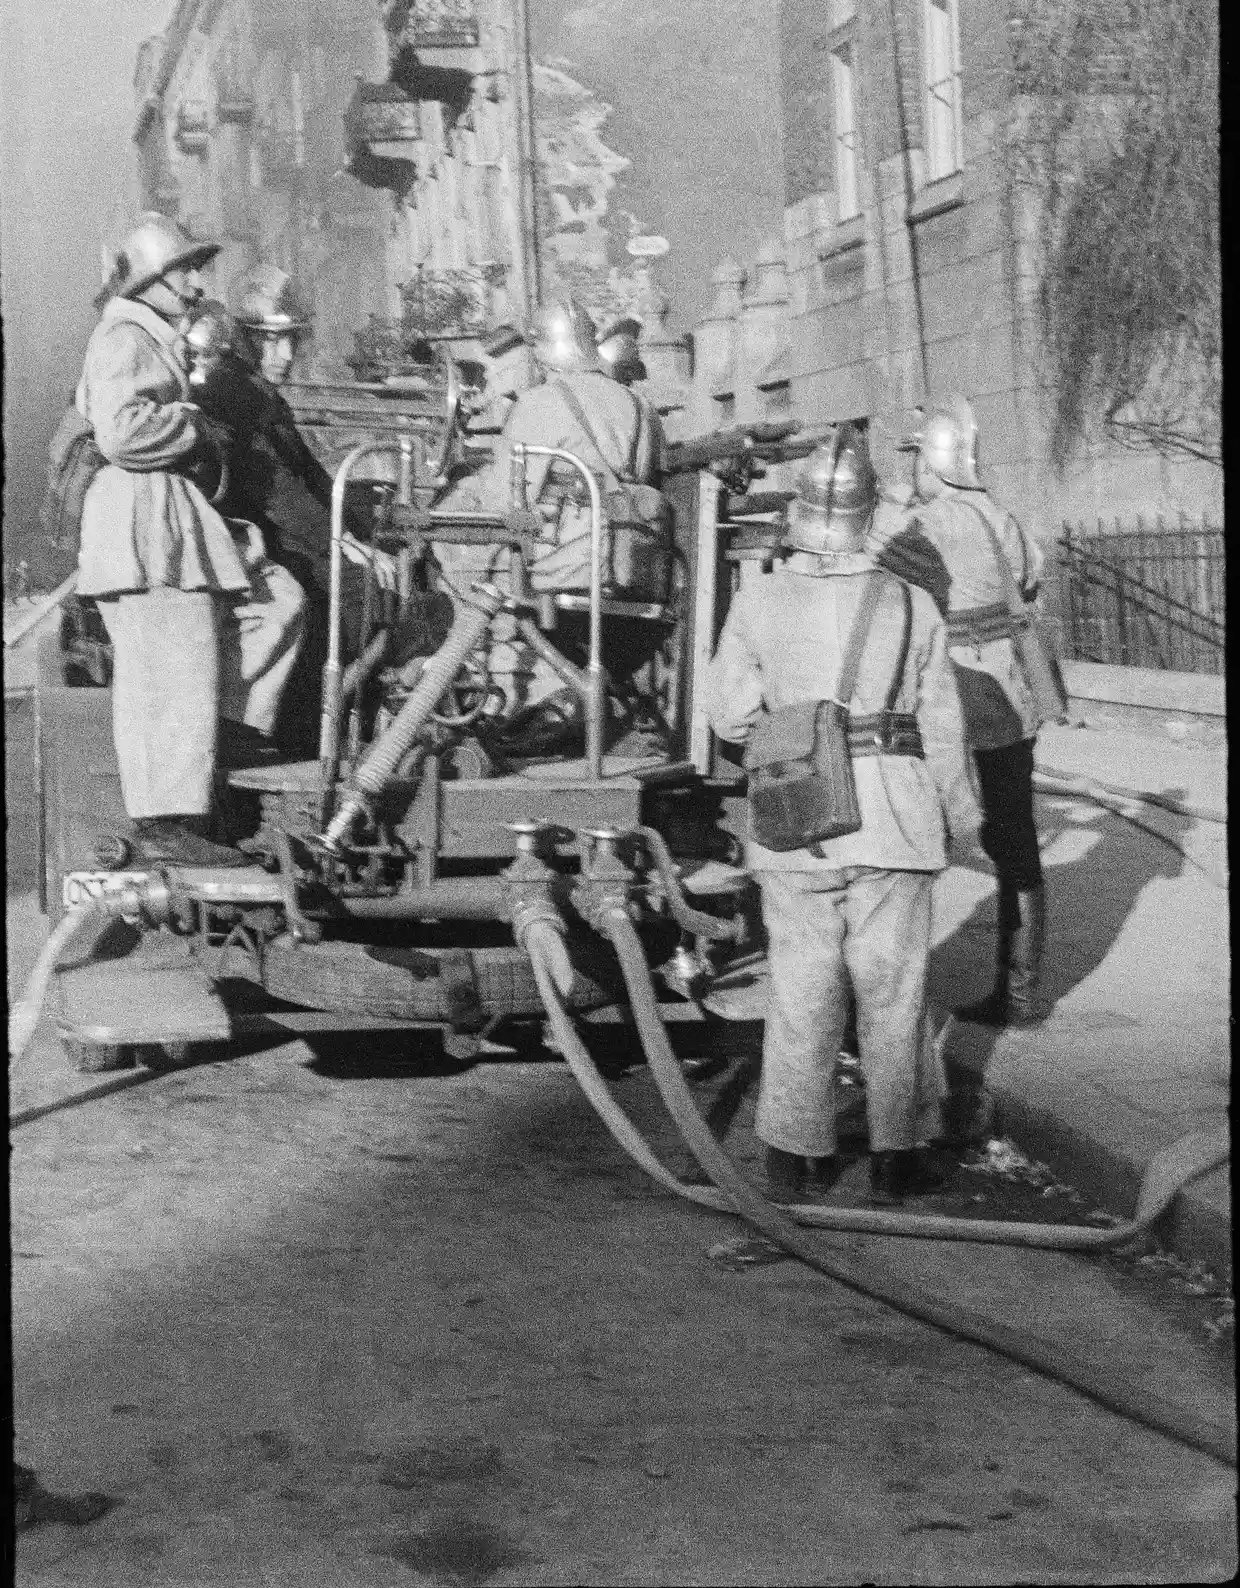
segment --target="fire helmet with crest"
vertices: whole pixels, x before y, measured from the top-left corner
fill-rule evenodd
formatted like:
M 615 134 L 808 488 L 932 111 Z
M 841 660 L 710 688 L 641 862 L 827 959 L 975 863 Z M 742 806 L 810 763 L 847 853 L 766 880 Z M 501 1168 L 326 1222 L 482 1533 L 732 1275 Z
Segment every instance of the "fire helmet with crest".
M 596 327 L 589 313 L 574 298 L 539 310 L 534 317 L 529 338 L 535 359 L 541 367 L 563 373 L 600 370 Z
M 312 322 L 310 313 L 290 275 L 278 266 L 262 263 L 249 269 L 233 283 L 229 295 L 229 305 L 234 318 L 246 329 L 270 335 L 295 334 L 307 331 Z
M 208 384 L 223 359 L 233 351 L 236 331 L 235 322 L 223 303 L 207 298 L 197 305 L 182 321 L 180 335 L 189 371 L 189 379 L 192 386 L 198 387 Z
M 977 460 L 978 431 L 972 407 L 967 398 L 954 394 L 928 408 L 922 415 L 919 429 L 903 444 L 906 450 L 916 450 L 924 466 L 945 483 L 963 489 L 980 489 Z
M 611 324 L 601 335 L 598 348 L 598 355 L 604 372 L 625 386 L 647 379 L 648 371 L 641 356 L 639 342 L 642 322 L 631 316 L 626 316 Z
M 863 433 L 849 421 L 837 426 L 830 440 L 806 457 L 795 478 L 796 493 L 789 505 L 784 544 L 791 548 L 825 556 L 861 550 L 878 498 L 878 483 Z

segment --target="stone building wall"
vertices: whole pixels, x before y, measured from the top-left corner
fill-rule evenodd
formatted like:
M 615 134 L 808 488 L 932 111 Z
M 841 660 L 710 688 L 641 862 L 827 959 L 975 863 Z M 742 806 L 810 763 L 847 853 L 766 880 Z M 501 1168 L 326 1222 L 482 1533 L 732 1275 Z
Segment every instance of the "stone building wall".
M 958 0 L 963 157 L 958 171 L 931 182 L 926 171 L 925 0 L 782 0 L 779 17 L 784 99 L 785 225 L 792 407 L 808 423 L 867 417 L 879 470 L 898 479 L 905 468 L 892 446 L 907 426 L 910 407 L 930 393 L 963 392 L 976 407 L 986 479 L 1043 538 L 1053 537 L 1064 519 L 1221 511 L 1221 476 L 1208 466 L 1177 465 L 1127 452 L 1099 450 L 1056 478 L 1049 464 L 1042 402 L 1035 369 L 1030 279 L 1020 218 L 1013 215 L 995 146 L 999 118 L 1007 111 L 1008 11 L 985 0 Z M 858 214 L 842 218 L 837 183 L 833 50 L 851 45 L 856 111 Z

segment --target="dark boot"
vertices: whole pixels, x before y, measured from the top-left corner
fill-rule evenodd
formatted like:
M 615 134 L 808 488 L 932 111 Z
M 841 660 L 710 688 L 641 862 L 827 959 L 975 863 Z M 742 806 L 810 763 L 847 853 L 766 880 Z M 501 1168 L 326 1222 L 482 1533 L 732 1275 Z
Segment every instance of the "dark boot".
M 235 848 L 217 843 L 207 838 L 202 830 L 203 818 L 188 816 L 168 816 L 136 819 L 133 824 L 141 857 L 147 861 L 187 867 L 204 868 L 237 867 L 251 864 L 248 858 Z
M 837 1154 L 806 1158 L 807 1169 L 806 1186 L 810 1192 L 821 1195 L 830 1191 L 841 1177 L 844 1167 Z
M 767 1146 L 765 1156 L 768 1195 L 771 1201 L 785 1205 L 803 1201 L 806 1191 L 806 1162 L 803 1156 Z
M 875 1152 L 870 1156 L 870 1201 L 886 1205 L 900 1204 L 906 1197 L 928 1194 L 941 1188 L 945 1177 L 933 1164 L 928 1156 L 915 1149 Z
M 1000 881 L 998 895 L 998 918 L 996 956 L 996 978 L 992 991 L 980 1000 L 955 1010 L 956 1017 L 961 1021 L 993 1027 L 1002 1027 L 1008 1023 L 1008 993 L 1013 940 L 1020 926 L 1020 894 L 1013 888 Z
M 1044 885 L 1018 894 L 1019 923 L 1012 937 L 1007 985 L 1007 1024 L 1016 1027 L 1025 1027 L 1038 1023 L 1043 1013 L 1039 997 L 1041 970 L 1046 938 L 1046 914 Z
M 228 718 L 221 718 L 219 722 L 217 745 L 217 766 L 222 769 L 236 770 L 270 764 L 278 759 L 278 751 L 272 739 L 255 728 Z

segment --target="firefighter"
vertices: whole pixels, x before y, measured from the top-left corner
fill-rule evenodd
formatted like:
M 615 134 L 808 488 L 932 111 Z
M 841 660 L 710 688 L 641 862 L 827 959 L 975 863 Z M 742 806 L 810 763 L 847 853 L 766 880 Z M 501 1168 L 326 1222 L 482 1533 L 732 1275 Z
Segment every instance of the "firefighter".
M 1046 933 L 1045 894 L 1033 805 L 1034 745 L 1042 717 L 1013 645 L 1011 618 L 988 524 L 1027 604 L 1036 600 L 1043 564 L 1043 553 L 1011 514 L 995 503 L 980 484 L 977 471 L 977 429 L 970 403 L 955 395 L 927 412 L 918 434 L 905 445 L 916 450 L 914 469 L 918 504 L 911 512 L 906 540 L 932 546 L 946 593 L 946 618 L 967 736 L 976 766 L 983 816 L 981 843 L 996 869 L 999 896 L 996 981 L 989 996 L 957 1012 L 961 1018 L 991 1025 L 1027 1026 L 1040 1018 L 1039 987 Z
M 177 329 L 185 313 L 202 299 L 201 268 L 220 251 L 216 243 L 198 241 L 163 214 L 144 215 L 119 251 L 99 321 L 89 341 L 75 402 L 103 459 L 82 500 L 78 593 L 95 599 L 112 643 L 114 732 L 124 798 L 144 858 L 186 865 L 245 864 L 242 854 L 207 838 L 221 717 L 268 736 L 301 640 L 303 595 L 294 578 L 266 559 L 259 532 L 252 524 L 230 525 L 211 501 L 226 488 L 225 450 L 217 429 L 193 399 Z
M 877 484 L 861 433 L 846 424 L 799 469 L 784 539 L 788 554 L 783 564 L 743 585 L 733 601 L 708 675 L 707 708 L 714 731 L 725 741 L 744 745 L 767 712 L 834 697 L 839 686 L 847 638 L 870 584 L 882 579 L 850 701 L 849 750 L 861 828 L 812 846 L 777 851 L 748 840 L 747 863 L 760 882 L 771 979 L 756 1130 L 765 1147 L 771 1196 L 785 1202 L 828 1188 L 838 1176 L 833 1074 L 853 994 L 869 1124 L 871 1197 L 893 1203 L 939 1183 L 926 1147 L 941 1134 L 939 1087 L 927 1034 L 926 980 L 934 876 L 946 866 L 949 842 L 971 842 L 979 823 L 944 624 L 928 594 L 882 572 L 862 548 L 877 502 Z
M 665 500 L 657 487 L 663 466 L 664 438 L 661 420 L 647 400 L 603 372 L 594 322 L 582 306 L 571 300 L 538 311 L 527 337 L 542 383 L 519 393 L 505 423 L 494 480 L 506 494 L 513 442 L 561 448 L 577 455 L 595 474 L 607 503 L 629 503 L 622 513 L 650 513 L 649 523 L 628 528 L 620 516 L 609 517 L 604 529 L 604 592 L 623 596 L 637 561 L 629 556 L 634 547 L 650 547 L 653 562 L 662 556 L 670 574 L 671 529 Z M 543 516 L 547 534 L 529 572 L 535 594 L 585 593 L 590 584 L 590 506 L 577 471 L 544 458 L 532 457 L 527 467 L 528 500 Z M 542 660 L 533 662 L 518 689 L 529 711 L 539 711 L 547 722 L 520 718 L 519 735 L 547 752 L 552 744 L 572 745 L 581 735 L 583 710 L 577 692 L 565 689 Z M 608 624 L 607 669 L 614 681 L 628 679 L 642 667 L 661 637 L 652 624 L 615 617 Z M 557 644 L 581 652 L 585 622 L 570 617 L 558 625 Z M 657 592 L 644 594 L 647 602 L 665 599 Z
M 194 379 L 205 409 L 227 428 L 229 480 L 225 509 L 260 525 L 271 559 L 291 573 L 308 595 L 303 651 L 283 700 L 277 734 L 280 747 L 290 754 L 313 755 L 319 726 L 321 675 L 327 652 L 331 478 L 302 438 L 292 411 L 277 387 L 287 379 L 311 320 L 287 274 L 275 266 L 260 265 L 240 277 L 231 290 L 232 318 L 218 305 L 205 306 L 185 327 L 184 336 L 195 357 Z M 371 554 L 354 533 L 344 536 L 345 565 L 341 588 L 342 634 L 347 653 L 356 655 L 362 644 L 365 566 Z M 416 651 L 421 625 L 408 616 L 393 636 L 389 656 L 404 661 Z M 374 556 L 376 588 L 371 607 L 378 627 L 381 590 L 395 589 L 395 569 L 391 557 L 379 551 Z M 438 626 L 446 634 L 443 597 L 437 606 Z
M 647 379 L 648 372 L 640 353 L 639 340 L 642 323 L 632 316 L 625 316 L 611 324 L 601 335 L 598 348 L 599 359 L 605 373 L 626 387 Z
M 598 475 L 606 492 L 622 484 L 656 485 L 662 471 L 664 440 L 661 421 L 647 400 L 603 373 L 595 328 L 588 312 L 572 300 L 540 311 L 531 335 L 533 357 L 544 381 L 519 395 L 504 426 L 501 462 L 502 476 L 506 481 L 511 444 L 517 442 L 562 448 L 580 456 Z M 580 483 L 575 474 L 543 458 L 531 458 L 527 472 L 530 502 L 548 510 L 552 527 L 546 550 L 535 560 L 531 578 L 535 590 L 586 590 L 589 583 L 589 506 L 580 502 Z

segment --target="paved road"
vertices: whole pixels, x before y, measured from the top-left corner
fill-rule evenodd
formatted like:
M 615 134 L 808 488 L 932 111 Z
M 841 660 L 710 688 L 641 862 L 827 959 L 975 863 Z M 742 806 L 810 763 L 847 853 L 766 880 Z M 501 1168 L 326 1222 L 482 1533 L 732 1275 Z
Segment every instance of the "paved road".
M 90 1529 L 41 1528 L 20 1538 L 17 1582 L 173 1588 L 368 1585 L 1078 1582 L 1226 1580 L 1235 1565 L 1234 1474 L 979 1349 L 920 1327 L 789 1262 L 735 1273 L 706 1256 L 736 1226 L 674 1202 L 648 1184 L 604 1136 L 564 1068 L 534 1050 L 462 1070 L 435 1048 L 357 1042 L 312 1050 L 301 1043 L 249 1051 L 20 1128 L 12 1141 L 13 1323 L 17 1454 L 56 1488 L 102 1488 L 120 1503 Z M 1049 1255 L 872 1242 L 860 1249 L 904 1277 L 1131 1369 L 1135 1381 L 1211 1410 L 1228 1398 L 1220 1360 L 1201 1332 L 1204 1305 L 1118 1270 Z M 10 849 L 10 981 L 34 960 L 40 929 L 25 851 Z M 684 1162 L 661 1126 L 649 1077 L 635 1069 L 617 1079 L 618 1094 L 677 1169 Z M 70 1089 L 54 1036 L 40 1032 L 21 1080 L 36 1092 Z M 955 1204 L 990 1199 L 987 1180 L 961 1175 Z M 748 1103 L 729 1140 L 753 1169 Z M 10 798 L 10 842 L 31 824 Z M 839 1195 L 858 1195 L 860 1164 Z M 735 1034 L 738 1065 L 753 1033 Z
M 731 1273 L 705 1255 L 734 1226 L 670 1202 L 611 1148 L 562 1066 L 527 1059 L 454 1072 L 378 1050 L 321 1056 L 292 1045 L 184 1073 L 17 1131 L 13 1152 L 15 1401 L 20 1455 L 58 1485 L 100 1487 L 124 1502 L 92 1529 L 23 1535 L 17 1580 L 32 1584 L 769 1583 L 1216 1580 L 1235 1563 L 1231 1473 L 980 1350 L 911 1323 L 790 1263 Z M 1186 1324 L 1076 1262 L 918 1249 L 898 1259 L 970 1301 L 1085 1337 L 1174 1394 L 1200 1395 L 1217 1366 Z M 617 1083 L 638 1118 L 654 1117 L 651 1086 L 640 1070 Z

